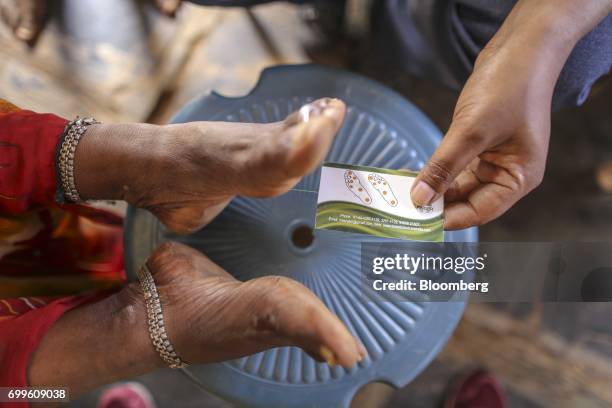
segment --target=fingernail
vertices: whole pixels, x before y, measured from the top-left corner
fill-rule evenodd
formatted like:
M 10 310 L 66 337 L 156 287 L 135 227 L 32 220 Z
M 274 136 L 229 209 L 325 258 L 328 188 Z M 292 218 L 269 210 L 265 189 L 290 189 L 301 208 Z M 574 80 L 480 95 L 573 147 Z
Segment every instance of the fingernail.
M 412 200 L 415 205 L 420 206 L 429 205 L 434 198 L 436 194 L 435 190 L 432 189 L 428 184 L 423 181 L 419 181 L 413 188 L 411 192 L 411 196 Z
M 323 109 L 330 105 L 333 99 L 331 98 L 325 97 L 327 98 L 323 98 L 316 102 L 317 107 L 318 107 L 321 109 Z
M 23 41 L 31 41 L 34 35 L 34 31 L 28 27 L 24 26 L 20 26 L 16 29 L 15 34 L 17 38 Z
M 333 353 L 330 349 L 325 346 L 321 345 L 323 346 L 320 346 L 320 353 L 323 358 L 330 367 L 334 367 L 337 363 L 335 357 Z
M 177 9 L 179 5 L 179 1 L 175 0 L 164 0 L 161 6 L 164 13 L 170 16 L 173 16 L 177 10 Z

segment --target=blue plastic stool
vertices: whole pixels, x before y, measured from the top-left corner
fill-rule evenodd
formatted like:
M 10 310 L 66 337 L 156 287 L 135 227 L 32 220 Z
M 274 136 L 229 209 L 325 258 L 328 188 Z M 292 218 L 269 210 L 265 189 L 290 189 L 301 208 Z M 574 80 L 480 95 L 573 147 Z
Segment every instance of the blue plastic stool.
M 315 230 L 313 243 L 305 247 L 293 243 L 292 235 L 296 228 L 313 226 L 316 203 L 316 193 L 320 174 L 320 169 L 302 179 L 295 189 L 279 197 L 268 199 L 236 198 L 210 225 L 188 237 L 175 236 L 162 227 L 148 212 L 129 208 L 126 224 L 125 243 L 128 275 L 132 277 L 153 249 L 167 239 L 181 241 L 199 249 L 240 280 L 273 274 L 289 276 L 309 287 L 361 340 L 367 348 L 368 358 L 350 370 L 318 363 L 298 348 L 286 347 L 273 349 L 233 361 L 187 368 L 191 377 L 206 389 L 234 403 L 252 407 L 348 407 L 356 391 L 368 382 L 381 381 L 399 387 L 406 385 L 428 365 L 449 338 L 463 312 L 464 302 L 431 302 L 414 301 L 370 303 L 360 299 L 360 244 L 365 241 L 380 241 L 372 237 L 326 230 Z M 420 169 L 442 138 L 440 132 L 419 109 L 389 88 L 364 77 L 336 69 L 315 65 L 299 65 L 266 68 L 253 91 L 244 97 L 227 98 L 215 93 L 205 95 L 189 103 L 173 119 L 173 123 L 203 120 L 254 122 L 271 122 L 281 120 L 305 103 L 325 96 L 341 98 L 349 106 L 346 119 L 326 159 L 330 161 L 390 168 Z M 477 242 L 477 229 L 472 229 L 446 233 L 446 241 Z

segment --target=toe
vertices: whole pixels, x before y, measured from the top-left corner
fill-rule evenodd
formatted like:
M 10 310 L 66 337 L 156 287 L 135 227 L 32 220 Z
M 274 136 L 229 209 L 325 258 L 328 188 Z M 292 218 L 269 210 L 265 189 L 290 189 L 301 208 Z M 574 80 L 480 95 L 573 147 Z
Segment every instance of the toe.
M 288 116 L 285 122 L 285 126 L 292 126 L 301 123 L 307 123 L 314 120 L 318 117 L 325 116 L 329 117 L 335 120 L 339 126 L 342 120 L 345 108 L 344 104 L 341 100 L 333 98 L 322 98 L 308 104 L 302 106 L 299 110 Z
M 337 99 L 324 98 L 303 106 L 296 112 L 288 117 L 284 123 L 287 136 L 291 141 L 287 164 L 290 176 L 304 176 L 322 161 L 330 148 L 332 142 L 344 119 L 346 108 L 343 102 Z
M 262 142 L 256 145 L 249 160 L 245 161 L 248 165 L 248 171 L 243 171 L 242 185 L 239 190 L 240 194 L 249 196 L 262 197 L 272 196 L 284 193 L 297 183 L 301 178 L 315 169 L 325 157 L 337 132 L 341 125 L 344 118 L 346 109 L 343 102 L 336 99 L 324 98 L 306 105 L 287 117 L 284 121 L 271 124 L 262 125 L 260 133 L 266 135 Z
M 326 308 L 315 312 L 315 322 L 310 333 L 305 333 L 303 338 L 304 346 L 307 350 L 313 350 L 313 345 L 319 344 L 316 353 L 311 352 L 315 357 L 319 356 L 331 366 L 340 365 L 347 368 L 352 366 L 363 359 L 366 354 L 364 347 L 346 328 L 341 321 Z
M 312 292 L 302 285 L 292 280 L 284 278 L 263 278 L 262 283 L 268 281 L 274 283 L 274 287 L 268 285 L 267 298 L 270 303 L 268 310 L 274 310 L 275 327 L 279 335 L 285 339 L 282 343 L 299 346 L 317 360 L 324 361 L 333 366 L 338 364 L 345 367 L 350 367 L 365 357 L 365 350 L 361 344 L 347 329 L 344 325 Z

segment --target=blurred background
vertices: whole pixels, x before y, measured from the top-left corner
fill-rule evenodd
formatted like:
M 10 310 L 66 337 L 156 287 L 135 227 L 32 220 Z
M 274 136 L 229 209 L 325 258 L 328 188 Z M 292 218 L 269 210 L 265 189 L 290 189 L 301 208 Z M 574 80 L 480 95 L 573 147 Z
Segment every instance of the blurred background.
M 214 90 L 229 97 L 247 93 L 256 82 L 261 70 L 269 65 L 314 62 L 340 67 L 366 75 L 387 84 L 415 103 L 444 131 L 450 124 L 457 93 L 433 82 L 410 76 L 388 59 L 379 58 L 382 45 L 370 25 L 369 0 L 326 2 L 313 6 L 273 3 L 248 9 L 200 7 L 185 3 L 174 17 L 163 16 L 146 1 L 118 0 L 49 0 L 51 18 L 34 48 L 15 40 L 12 31 L 0 22 L 0 96 L 26 109 L 55 113 L 68 119 L 78 115 L 92 115 L 104 122 L 139 122 L 166 123 L 181 106 L 199 94 Z M 582 407 L 612 406 L 612 303 L 470 304 L 453 337 L 435 361 L 413 382 L 399 391 L 379 383 L 365 387 L 355 398 L 354 407 L 439 407 L 450 384 L 461 375 L 475 368 L 484 368 L 498 375 L 510 397 L 510 406 L 531 407 L 563 406 Z M 607 241 L 612 235 L 612 81 L 608 76 L 596 84 L 590 97 L 583 106 L 554 114 L 547 172 L 543 184 L 500 219 L 481 228 L 481 241 Z M 151 390 L 159 406 L 206 407 L 228 407 L 232 406 L 196 387 L 176 371 L 162 370 L 137 379 Z M 70 405 L 74 407 L 94 407 L 99 389 Z M 0 0 L 0 10 L 6 14 L 15 1 Z M 123 212 L 120 203 L 114 209 Z

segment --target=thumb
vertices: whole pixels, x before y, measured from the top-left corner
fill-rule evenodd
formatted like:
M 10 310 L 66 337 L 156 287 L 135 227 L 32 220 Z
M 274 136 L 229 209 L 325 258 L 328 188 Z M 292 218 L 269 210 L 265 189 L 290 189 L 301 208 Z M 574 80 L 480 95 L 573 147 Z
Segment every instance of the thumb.
M 411 190 L 411 198 L 415 206 L 428 205 L 444 194 L 459 173 L 475 158 L 484 150 L 484 140 L 478 132 L 466 131 L 464 126 L 452 124 L 450 128 L 431 158 L 418 175 Z

